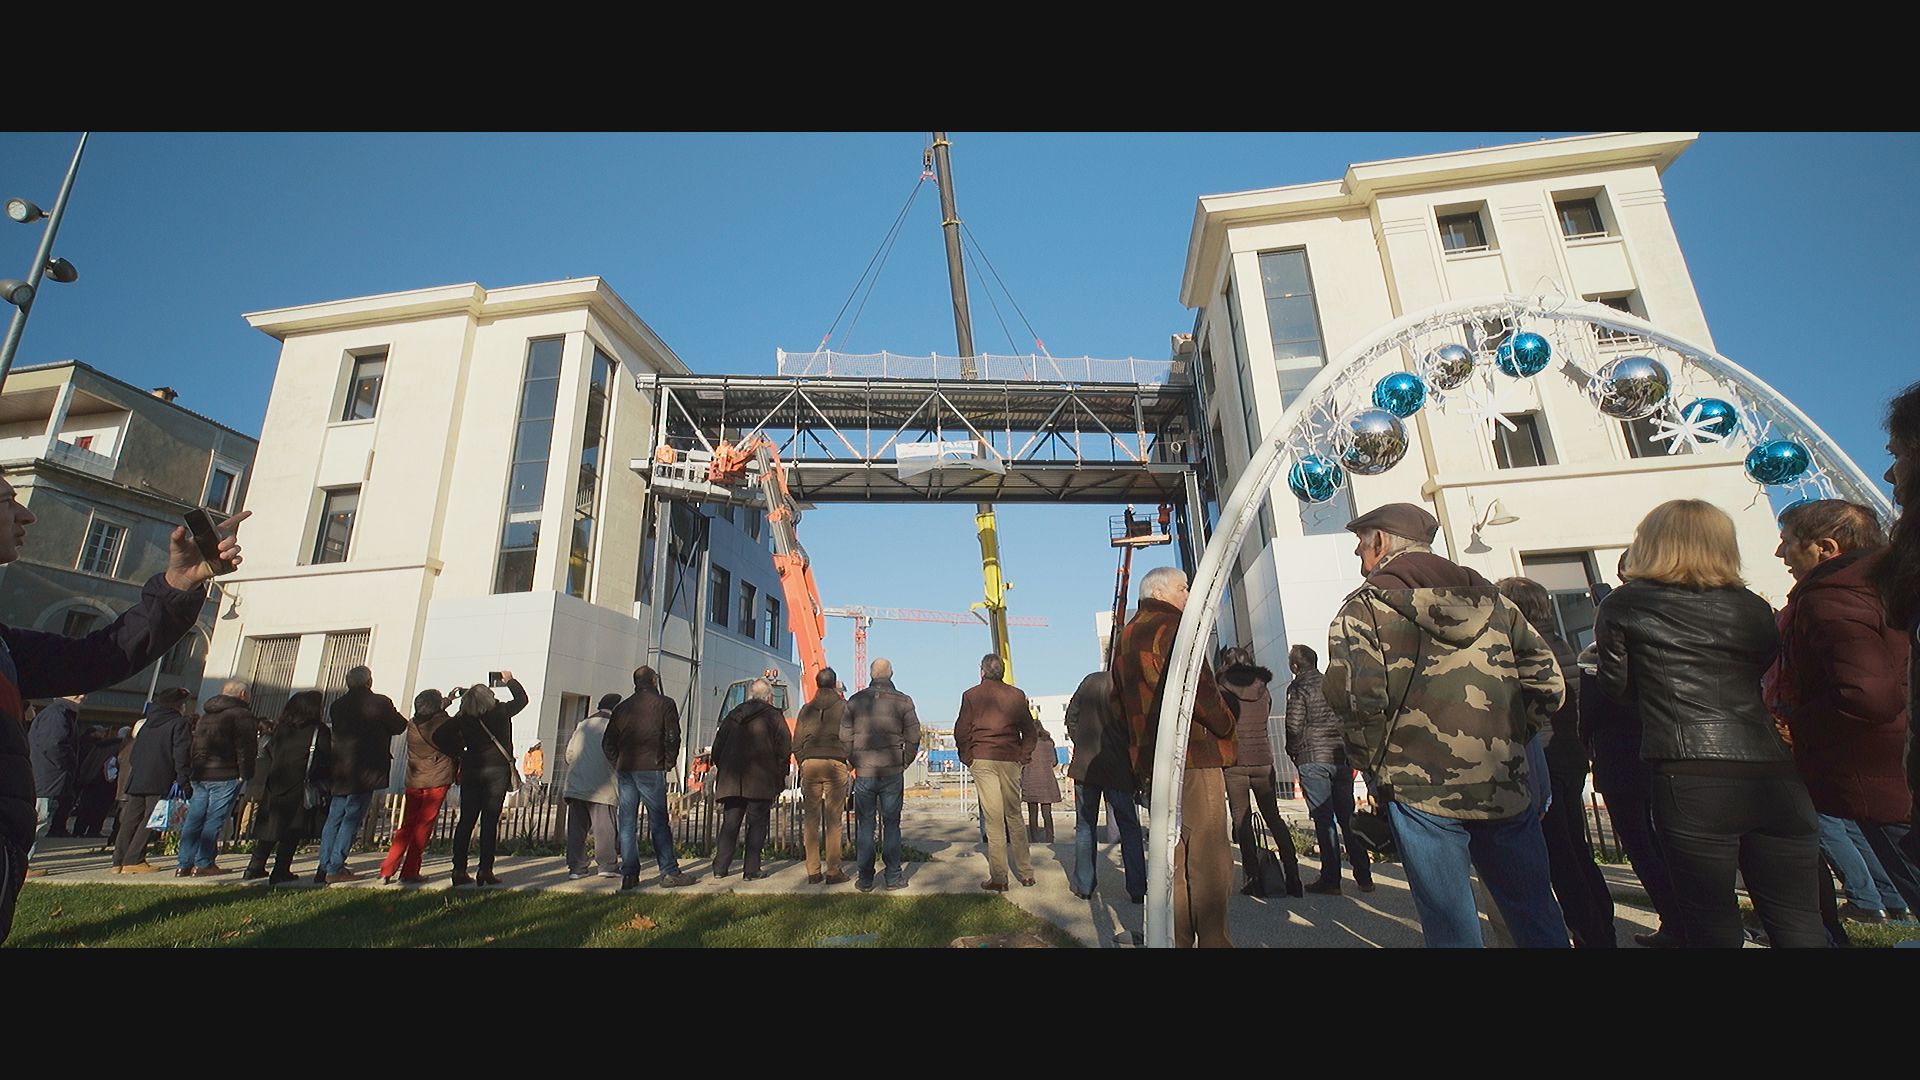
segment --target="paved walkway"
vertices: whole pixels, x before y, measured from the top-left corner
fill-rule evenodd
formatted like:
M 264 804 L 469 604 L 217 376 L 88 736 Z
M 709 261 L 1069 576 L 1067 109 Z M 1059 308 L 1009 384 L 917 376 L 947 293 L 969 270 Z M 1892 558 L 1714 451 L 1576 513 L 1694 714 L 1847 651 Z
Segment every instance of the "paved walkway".
M 1348 878 L 1344 895 L 1259 900 L 1235 894 L 1230 901 L 1230 933 L 1236 946 L 1261 948 L 1419 947 L 1422 943 L 1411 897 L 1397 863 L 1375 866 L 1376 891 L 1361 895 Z M 1117 844 L 1100 844 L 1097 857 L 1098 891 L 1086 902 L 1073 897 L 1066 874 L 1073 857 L 1073 814 L 1064 806 L 1055 808 L 1056 843 L 1031 845 L 1037 883 L 1034 887 L 1013 886 L 1004 898 L 1057 925 L 1090 947 L 1134 947 L 1144 932 L 1144 906 L 1127 902 Z M 926 892 L 977 894 L 988 869 L 977 825 L 958 800 L 908 799 L 903 815 L 904 842 L 933 856 L 929 862 L 907 863 L 908 889 L 898 895 Z M 176 886 L 184 888 L 264 888 L 265 882 L 240 882 L 238 873 L 214 878 L 174 878 L 171 859 L 154 859 L 158 872 L 133 876 L 112 875 L 110 853 L 97 839 L 50 839 L 35 865 L 50 870 L 40 882 L 55 885 L 87 882 Z M 725 880 L 713 877 L 709 858 L 684 861 L 683 869 L 700 879 L 682 893 L 811 893 L 831 889 L 852 893 L 853 883 L 835 886 L 809 885 L 800 860 L 776 860 L 765 865 L 771 876 L 747 883 L 736 872 Z M 549 856 L 500 857 L 494 869 L 506 888 L 615 894 L 619 880 L 597 877 L 568 882 L 563 859 Z M 1621 945 L 1631 948 L 1630 934 L 1654 928 L 1652 912 L 1617 903 L 1616 924 Z M 353 855 L 348 866 L 367 876 L 361 881 L 328 888 L 395 888 L 378 883 L 379 857 L 370 853 Z M 451 857 L 426 857 L 422 870 L 431 880 L 423 889 L 450 888 Z M 1609 883 L 1624 893 L 1640 888 L 1628 869 L 1606 866 Z M 294 871 L 310 882 L 317 860 L 311 852 L 294 860 Z M 648 892 L 661 889 L 649 863 L 640 888 Z M 245 854 L 222 854 L 221 865 L 244 868 Z M 1310 880 L 1319 872 L 1317 859 L 1303 860 L 1303 876 Z

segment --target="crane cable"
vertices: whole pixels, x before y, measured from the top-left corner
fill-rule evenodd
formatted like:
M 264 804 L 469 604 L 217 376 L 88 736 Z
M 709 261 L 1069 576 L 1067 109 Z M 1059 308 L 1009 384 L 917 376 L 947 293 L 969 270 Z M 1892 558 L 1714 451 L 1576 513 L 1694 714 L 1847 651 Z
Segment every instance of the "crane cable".
M 1051 356 L 1043 342 L 1013 295 L 986 254 L 983 248 L 968 226 L 962 221 L 961 226 L 963 233 L 971 243 L 1001 289 L 1008 297 L 1010 303 L 1031 335 L 1041 355 Z
M 919 193 L 932 174 L 930 167 L 923 167 L 909 196 L 850 292 L 829 328 L 820 340 L 817 350 L 824 350 L 856 296 L 862 297 L 849 326 L 847 338 L 850 339 L 894 244 L 898 238 L 902 225 Z M 865 295 L 861 296 L 862 284 L 866 285 Z

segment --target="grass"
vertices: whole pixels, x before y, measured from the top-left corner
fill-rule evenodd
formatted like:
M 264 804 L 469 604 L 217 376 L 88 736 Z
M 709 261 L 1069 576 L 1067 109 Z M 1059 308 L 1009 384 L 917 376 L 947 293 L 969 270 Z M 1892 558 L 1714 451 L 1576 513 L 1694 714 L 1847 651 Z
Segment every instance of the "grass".
M 33 883 L 23 891 L 9 947 L 228 948 L 372 947 L 627 947 L 794 948 L 819 946 L 824 938 L 875 936 L 856 945 L 886 948 L 945 948 L 960 935 L 1036 933 L 1058 947 L 1076 944 L 1065 932 L 1000 898 L 941 894 L 916 896 L 666 895 L 610 896 L 538 891 L 476 892 L 235 888 L 205 890 L 104 884 L 52 885 Z

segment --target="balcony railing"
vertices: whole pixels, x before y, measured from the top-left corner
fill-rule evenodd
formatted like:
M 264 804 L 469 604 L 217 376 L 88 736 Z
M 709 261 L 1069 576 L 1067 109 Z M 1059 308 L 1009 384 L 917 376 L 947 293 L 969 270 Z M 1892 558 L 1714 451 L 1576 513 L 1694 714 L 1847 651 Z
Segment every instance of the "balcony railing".
M 48 461 L 105 479 L 113 479 L 117 466 L 115 459 L 55 438 L 50 438 L 44 435 L 0 439 L 0 461 L 13 462 Z

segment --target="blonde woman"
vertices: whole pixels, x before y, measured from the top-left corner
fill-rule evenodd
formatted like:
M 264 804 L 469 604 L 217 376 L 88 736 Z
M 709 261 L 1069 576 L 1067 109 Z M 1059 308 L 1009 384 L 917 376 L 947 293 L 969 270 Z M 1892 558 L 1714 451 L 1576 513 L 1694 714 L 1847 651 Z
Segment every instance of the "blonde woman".
M 1738 870 L 1774 947 L 1826 947 L 1828 942 L 1818 910 L 1818 824 L 1810 798 L 1762 700 L 1759 681 L 1780 648 L 1775 619 L 1767 602 L 1744 587 L 1733 521 L 1723 511 L 1701 500 L 1676 500 L 1657 506 L 1639 525 L 1625 565 L 1626 584 L 1610 593 L 1598 611 L 1596 629 L 1599 686 L 1614 700 L 1637 707 L 1643 723 L 1641 755 L 1653 769 L 1653 819 L 1667 856 L 1686 944 L 1693 947 L 1740 947 L 1744 937 L 1734 889 Z

